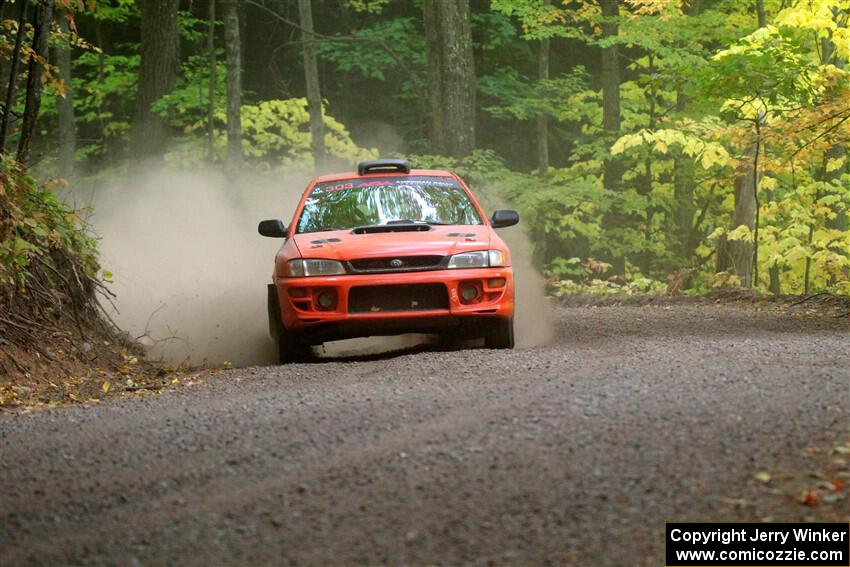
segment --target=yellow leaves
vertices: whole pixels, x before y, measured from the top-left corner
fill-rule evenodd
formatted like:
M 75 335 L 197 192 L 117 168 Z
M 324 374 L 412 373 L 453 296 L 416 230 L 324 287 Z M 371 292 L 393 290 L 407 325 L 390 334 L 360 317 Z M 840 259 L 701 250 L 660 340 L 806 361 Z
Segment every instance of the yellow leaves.
M 631 7 L 631 11 L 635 16 L 646 15 L 661 15 L 663 19 L 682 14 L 680 0 L 626 0 L 626 3 Z
M 245 139 L 242 147 L 246 157 L 262 167 L 312 167 L 312 157 L 310 146 L 309 115 L 306 98 L 264 100 L 256 104 L 246 104 L 241 107 L 242 126 Z M 352 139 L 344 125 L 329 115 L 324 114 L 325 144 L 329 154 L 347 162 L 356 162 L 377 157 L 377 149 L 360 148 Z M 216 149 L 223 149 L 227 139 L 223 131 L 216 131 Z M 189 134 L 206 128 L 206 122 L 202 121 L 191 125 Z M 185 157 L 175 153 L 171 158 L 182 162 L 196 160 L 198 156 Z M 216 121 L 225 122 L 224 110 L 217 110 Z
M 107 379 L 107 381 L 104 381 L 102 385 L 102 390 L 104 394 L 104 395 L 109 393 L 110 387 L 110 383 Z
M 761 178 L 759 185 L 761 189 L 772 191 L 776 190 L 778 183 L 777 179 L 771 177 L 765 176 Z
M 739 276 L 723 271 L 715 274 L 712 280 L 711 287 L 715 289 L 724 288 L 733 288 L 741 286 L 741 279 Z
M 760 28 L 742 40 L 726 49 L 722 50 L 715 54 L 714 59 L 720 59 L 727 56 L 748 53 L 758 52 L 759 47 L 763 46 L 766 42 L 778 33 L 778 29 L 774 26 L 769 25 L 763 28 Z
M 723 104 L 721 108 L 721 112 L 733 111 L 740 118 L 752 121 L 768 115 L 767 109 L 764 103 L 759 100 L 744 101 L 737 99 L 727 99 Z
M 827 30 L 836 28 L 838 24 L 834 21 L 833 8 L 837 8 L 841 2 L 834 0 L 809 0 L 805 2 L 798 2 L 794 5 L 781 11 L 776 18 L 776 24 L 783 26 L 817 30 Z
M 850 30 L 846 27 L 841 27 L 832 30 L 832 40 L 838 54 L 844 59 L 850 59 Z
M 717 227 L 707 238 L 710 240 L 715 240 L 725 235 L 727 231 L 724 227 Z
M 815 31 L 818 39 L 831 36 L 837 52 L 844 59 L 850 58 L 850 33 L 847 28 L 840 25 L 834 15 L 849 8 L 847 0 L 808 0 L 804 2 L 798 2 L 780 12 L 777 16 L 775 22 L 777 26 Z
M 746 225 L 741 225 L 727 232 L 726 235 L 727 240 L 734 241 L 754 242 L 754 234 L 752 230 Z
M 696 255 L 702 258 L 708 258 L 714 251 L 714 249 L 704 244 L 700 244 L 695 251 Z
M 734 161 L 725 148 L 719 143 L 706 141 L 697 136 L 675 129 L 661 129 L 654 131 L 645 129 L 637 133 L 625 135 L 618 139 L 611 148 L 611 153 L 615 155 L 623 153 L 627 150 L 649 144 L 654 152 L 666 155 L 671 152 L 671 148 L 679 148 L 682 153 L 693 158 L 706 170 L 716 166 L 722 167 L 734 165 Z
M 630 134 L 623 136 L 617 140 L 610 150 L 612 154 L 616 155 L 620 154 L 629 149 L 641 146 L 646 142 L 644 135 L 641 132 L 636 134 Z
M 754 475 L 754 479 L 760 482 L 764 483 L 768 483 L 770 482 L 772 478 L 770 474 L 766 472 L 762 471 L 760 472 L 759 472 Z
M 733 160 L 726 149 L 721 144 L 715 143 L 707 143 L 704 148 L 699 160 L 700 165 L 705 169 L 709 169 L 715 166 L 733 166 Z
M 832 158 L 828 159 L 825 168 L 828 173 L 834 172 L 839 170 L 843 168 L 846 161 L 846 156 L 842 156 L 838 158 Z
M 785 252 L 784 257 L 787 262 L 795 262 L 804 259 L 810 255 L 807 250 L 803 245 L 798 245 L 791 248 Z

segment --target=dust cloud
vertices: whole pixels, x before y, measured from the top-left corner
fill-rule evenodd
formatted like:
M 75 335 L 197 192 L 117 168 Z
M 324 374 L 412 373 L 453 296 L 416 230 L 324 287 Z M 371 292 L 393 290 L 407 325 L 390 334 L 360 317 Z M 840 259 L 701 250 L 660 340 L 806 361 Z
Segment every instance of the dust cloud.
M 99 237 L 103 268 L 112 273 L 111 291 L 115 293 L 114 305 L 105 305 L 117 325 L 148 348 L 150 358 L 175 363 L 220 365 L 227 360 L 236 366 L 275 363 L 276 351 L 268 333 L 265 284 L 271 281 L 272 261 L 281 241 L 260 237 L 255 230 L 259 220 L 278 217 L 288 223 L 309 178 L 305 175 L 244 174 L 236 183 L 213 170 L 206 172 L 161 172 L 126 181 L 78 189 L 69 197 L 78 206 L 90 206 L 93 212 L 88 220 Z M 544 345 L 552 335 L 551 312 L 543 293 L 543 280 L 532 266 L 529 241 L 519 226 L 499 231 L 512 249 L 514 269 L 517 275 L 517 304 L 516 331 L 518 347 Z M 425 336 L 344 340 L 316 350 L 319 356 L 346 356 L 404 349 L 429 341 Z M 488 195 L 483 195 L 488 212 L 498 200 Z
M 544 278 L 534 266 L 532 244 L 523 227 L 524 223 L 532 221 L 521 217 L 519 225 L 496 230 L 498 234 L 506 243 L 510 249 L 515 281 L 515 338 L 517 347 L 524 348 L 544 346 L 553 340 L 555 327 L 552 306 L 545 292 Z M 471 189 L 488 215 L 497 209 L 514 208 L 502 198 L 497 187 L 477 187 L 473 185 Z
M 259 220 L 278 217 L 288 223 L 307 181 L 307 176 L 244 176 L 237 182 L 228 181 L 224 175 L 213 172 L 165 172 L 89 190 L 82 196 L 94 211 L 89 221 L 101 239 L 102 267 L 114 275 L 110 288 L 116 296 L 113 309 L 107 305 L 116 324 L 149 348 L 149 357 L 175 363 L 189 361 L 194 364 L 220 364 L 226 361 L 239 365 L 274 363 L 276 352 L 268 334 L 265 284 L 271 281 L 273 259 L 281 241 L 260 237 L 255 229 Z

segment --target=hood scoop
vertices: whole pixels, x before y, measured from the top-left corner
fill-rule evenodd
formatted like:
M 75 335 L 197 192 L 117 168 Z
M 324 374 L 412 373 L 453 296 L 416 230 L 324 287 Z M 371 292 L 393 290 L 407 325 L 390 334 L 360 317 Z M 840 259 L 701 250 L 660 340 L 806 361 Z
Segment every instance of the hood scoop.
M 359 227 L 352 230 L 352 234 L 370 234 L 379 233 L 402 232 L 426 232 L 432 230 L 431 226 L 427 224 L 415 223 L 410 223 L 400 224 L 390 224 L 369 226 Z
M 464 238 L 468 241 L 476 241 L 476 235 L 477 234 L 473 233 L 452 232 L 447 234 L 448 237 Z

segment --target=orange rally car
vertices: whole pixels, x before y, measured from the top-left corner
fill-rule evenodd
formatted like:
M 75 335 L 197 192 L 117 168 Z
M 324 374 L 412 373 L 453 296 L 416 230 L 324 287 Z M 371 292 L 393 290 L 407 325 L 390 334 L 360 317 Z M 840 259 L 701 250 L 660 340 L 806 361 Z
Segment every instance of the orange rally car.
M 498 209 L 489 220 L 461 178 L 451 172 L 436 170 L 411 170 L 408 161 L 387 159 L 359 163 L 357 172 L 322 176 L 310 182 L 288 227 L 280 220 L 265 220 L 258 225 L 261 236 L 286 238 L 275 259 L 273 283 L 268 286 L 269 330 L 278 344 L 281 363 L 300 360 L 309 355 L 311 345 L 344 338 L 409 333 L 428 333 L 460 338 L 483 337 L 487 348 L 513 348 L 514 282 L 509 249 L 493 229 L 518 224 L 517 212 Z

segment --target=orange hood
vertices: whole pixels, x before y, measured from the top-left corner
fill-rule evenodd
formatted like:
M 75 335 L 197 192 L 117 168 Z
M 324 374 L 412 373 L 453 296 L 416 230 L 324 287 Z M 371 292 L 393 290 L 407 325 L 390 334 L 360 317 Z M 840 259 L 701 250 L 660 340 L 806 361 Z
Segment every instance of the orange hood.
M 369 233 L 357 235 L 350 230 L 331 231 L 296 234 L 293 239 L 302 257 L 307 258 L 321 258 L 345 261 L 360 258 L 375 258 L 395 256 L 437 255 L 446 256 L 469 251 L 489 249 L 491 242 L 491 227 L 484 225 L 453 225 L 449 226 L 435 226 L 426 231 Z

